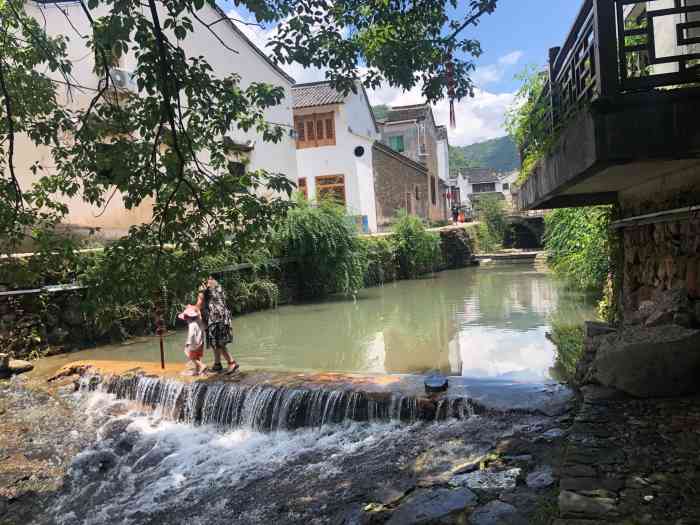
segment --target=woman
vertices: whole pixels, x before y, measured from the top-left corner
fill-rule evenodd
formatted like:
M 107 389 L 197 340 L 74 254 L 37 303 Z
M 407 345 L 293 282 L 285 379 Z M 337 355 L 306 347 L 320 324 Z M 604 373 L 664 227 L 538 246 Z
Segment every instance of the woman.
M 206 324 L 207 346 L 214 350 L 214 364 L 211 369 L 214 372 L 223 372 L 223 367 L 221 361 L 223 356 L 227 362 L 227 374 L 236 372 L 240 367 L 226 350 L 226 345 L 232 342 L 231 312 L 226 305 L 226 296 L 220 284 L 210 275 L 204 288 L 199 295 L 197 303 Z

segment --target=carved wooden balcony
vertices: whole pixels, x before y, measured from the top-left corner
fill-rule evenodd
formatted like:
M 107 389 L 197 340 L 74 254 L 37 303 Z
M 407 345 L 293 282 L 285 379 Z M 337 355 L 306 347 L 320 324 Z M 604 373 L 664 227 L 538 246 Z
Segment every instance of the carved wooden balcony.
M 519 192 L 520 205 L 523 209 L 548 208 L 614 203 L 620 191 L 659 176 L 666 171 L 698 163 L 700 158 L 700 0 L 657 0 L 645 2 L 626 0 L 586 0 L 583 5 L 563 46 L 550 50 L 549 65 L 542 93 L 535 105 L 536 114 L 524 150 L 536 142 L 550 144 Z

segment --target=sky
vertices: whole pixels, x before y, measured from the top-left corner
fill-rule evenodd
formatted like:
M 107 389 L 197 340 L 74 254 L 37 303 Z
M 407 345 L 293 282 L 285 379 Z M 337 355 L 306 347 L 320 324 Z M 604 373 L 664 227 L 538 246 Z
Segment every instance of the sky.
M 503 121 L 506 110 L 513 102 L 520 83 L 514 77 L 530 65 L 545 67 L 547 60 L 548 48 L 562 45 L 583 0 L 499 0 L 497 9 L 493 14 L 483 17 L 478 27 L 468 29 L 464 34 L 481 42 L 483 53 L 476 61 L 477 70 L 472 74 L 477 88 L 474 98 L 467 98 L 456 103 L 456 129 L 449 129 L 450 144 L 461 146 L 505 135 Z M 371 104 L 403 105 L 423 102 L 419 90 L 404 92 L 398 89 L 386 87 L 368 92 Z M 322 71 L 303 69 L 296 64 L 284 68 L 298 83 L 325 79 Z M 241 24 L 241 29 L 262 49 L 274 27 L 261 28 Z M 449 124 L 449 102 L 443 99 L 432 107 L 438 124 Z M 248 19 L 245 14 L 235 9 L 231 3 L 222 2 L 221 6 L 234 17 Z M 468 0 L 460 0 L 456 14 L 464 13 Z

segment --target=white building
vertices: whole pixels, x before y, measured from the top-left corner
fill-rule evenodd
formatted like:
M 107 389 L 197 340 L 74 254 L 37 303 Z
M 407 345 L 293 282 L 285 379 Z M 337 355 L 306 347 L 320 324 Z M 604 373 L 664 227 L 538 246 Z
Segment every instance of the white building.
M 265 56 L 225 15 L 220 9 L 207 5 L 197 13 L 204 23 L 220 22 L 212 26 L 219 38 L 236 53 L 226 49 L 213 33 L 193 19 L 195 31 L 178 43 L 189 57 L 204 56 L 213 69 L 215 75 L 223 77 L 235 73 L 241 77 L 241 86 L 245 88 L 255 81 L 283 87 L 287 96 L 280 105 L 268 109 L 265 114 L 268 122 L 285 126 L 289 131 L 280 143 L 267 143 L 253 130 L 246 132 L 239 130 L 231 132 L 230 137 L 237 144 L 243 145 L 249 160 L 248 169 L 253 170 L 263 169 L 269 172 L 286 174 L 291 180 L 296 180 L 296 152 L 293 138 L 292 99 L 291 91 L 294 80 Z M 81 87 L 73 89 L 70 99 L 66 90 L 60 88 L 59 98 L 68 106 L 75 108 L 85 107 L 96 92 L 100 78 L 94 71 L 94 61 L 85 39 L 91 32 L 89 24 L 80 4 L 73 2 L 40 3 L 26 2 L 27 13 L 37 19 L 51 36 L 65 35 L 69 37 L 68 54 L 73 63 L 73 76 Z M 76 198 L 68 201 L 70 211 L 65 221 L 72 227 L 90 229 L 99 228 L 104 239 L 124 235 L 130 226 L 149 221 L 151 217 L 151 203 L 144 203 L 136 210 L 126 210 L 117 195 L 104 209 L 97 209 Z M 50 151 L 45 148 L 36 148 L 27 138 L 20 138 L 17 145 L 16 165 L 22 187 L 28 187 L 35 179 L 28 168 L 36 161 L 51 166 Z M 122 80 L 125 89 L 136 89 L 129 72 L 135 65 L 134 56 L 124 55 L 112 75 Z M 99 16 L 99 9 L 93 16 Z
M 323 81 L 297 85 L 293 88 L 294 102 L 294 120 L 297 138 L 297 168 L 299 189 L 311 201 L 331 194 L 339 201 L 345 204 L 349 214 L 357 217 L 358 224 L 366 231 L 374 232 L 378 229 L 377 222 L 375 188 L 373 170 L 373 145 L 380 137 L 374 117 L 364 88 L 358 85 L 357 92 L 345 96 L 332 88 L 328 82 Z
M 470 209 L 476 201 L 481 197 L 488 195 L 494 196 L 505 201 L 507 206 L 512 207 L 513 201 L 512 192 L 514 184 L 518 176 L 518 172 L 500 173 L 488 168 L 469 168 L 460 171 L 450 183 L 453 187 L 458 189 L 455 193 L 455 202 Z

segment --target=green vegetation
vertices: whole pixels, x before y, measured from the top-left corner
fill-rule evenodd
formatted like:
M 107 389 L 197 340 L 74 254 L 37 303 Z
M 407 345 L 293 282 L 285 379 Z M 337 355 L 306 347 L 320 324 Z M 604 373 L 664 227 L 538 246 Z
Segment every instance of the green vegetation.
M 549 104 L 542 97 L 547 75 L 538 68 L 531 66 L 518 76 L 522 84 L 511 107 L 507 110 L 505 125 L 507 131 L 522 154 L 522 164 L 519 178 L 515 183 L 521 186 L 530 176 L 537 163 L 550 148 L 553 141 L 551 125 L 549 118 Z
M 555 367 L 563 375 L 562 379 L 573 385 L 575 379 L 576 367 L 583 353 L 583 344 L 584 334 L 583 325 L 564 322 L 559 322 L 555 321 L 552 325 L 551 341 L 557 348 Z
M 372 106 L 372 109 L 376 120 L 380 121 L 385 119 L 387 116 L 389 110 L 389 106 L 385 104 L 380 105 Z
M 555 210 L 545 216 L 545 247 L 547 251 L 549 264 L 555 273 L 575 288 L 581 290 L 589 290 L 601 293 L 606 283 L 610 270 L 609 228 L 611 212 L 610 207 L 587 207 Z
M 363 257 L 367 262 L 367 266 L 364 277 L 364 286 L 369 287 L 377 286 L 397 280 L 398 274 L 394 245 L 389 239 L 380 237 L 360 238 L 360 246 L 363 252 Z
M 518 150 L 516 144 L 510 136 L 502 137 L 474 144 L 468 146 L 456 147 L 451 146 L 449 151 L 450 159 L 450 169 L 453 174 L 461 169 L 470 168 L 489 168 L 496 171 L 505 172 L 513 171 L 519 169 L 520 165 L 520 160 Z
M 344 208 L 330 201 L 322 201 L 314 207 L 304 199 L 299 199 L 295 208 L 291 209 L 276 233 L 276 240 L 285 256 L 301 259 L 298 265 L 302 289 L 306 297 L 319 297 L 332 293 L 354 294 L 363 287 L 365 263 L 356 230 L 349 222 Z
M 424 273 L 434 271 L 442 259 L 439 235 L 426 231 L 424 223 L 417 217 L 401 212 L 392 230 L 393 234 L 390 239 L 395 251 L 399 276 L 405 279 L 413 279 Z
M 485 252 L 494 252 L 501 248 L 509 227 L 507 221 L 506 214 L 503 201 L 492 195 L 487 195 L 479 198 L 477 213 L 479 223 L 477 231 L 477 238 L 480 251 Z

